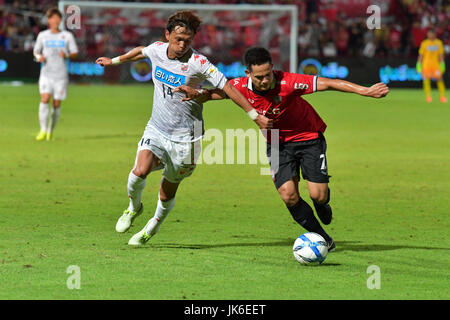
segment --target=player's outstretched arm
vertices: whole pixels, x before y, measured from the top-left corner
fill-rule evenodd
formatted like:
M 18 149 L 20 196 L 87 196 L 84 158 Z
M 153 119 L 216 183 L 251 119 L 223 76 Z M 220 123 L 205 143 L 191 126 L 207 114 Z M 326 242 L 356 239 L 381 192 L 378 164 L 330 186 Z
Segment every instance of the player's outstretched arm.
M 188 101 L 194 99 L 202 103 L 209 100 L 219 100 L 229 98 L 234 101 L 237 105 L 241 107 L 261 129 L 269 129 L 273 128 L 273 120 L 266 117 L 262 115 L 257 113 L 244 96 L 228 81 L 222 90 L 218 89 L 209 90 L 201 89 L 197 89 L 187 86 L 183 85 L 176 88 L 173 92 L 182 92 L 186 94 L 186 98 L 181 99 L 184 101 Z
M 142 49 L 146 48 L 144 46 L 140 46 L 131 50 L 125 54 L 111 59 L 112 58 L 105 57 L 101 57 L 96 60 L 96 63 L 104 67 L 129 62 L 140 60 L 145 58 L 145 57 L 142 53 Z
M 379 83 L 375 84 L 370 87 L 364 87 L 348 81 L 337 79 L 332 79 L 321 77 L 317 77 L 317 91 L 334 90 L 344 92 L 355 93 L 360 95 L 365 96 L 376 98 L 381 98 L 386 96 L 389 92 L 389 88 L 383 83 Z

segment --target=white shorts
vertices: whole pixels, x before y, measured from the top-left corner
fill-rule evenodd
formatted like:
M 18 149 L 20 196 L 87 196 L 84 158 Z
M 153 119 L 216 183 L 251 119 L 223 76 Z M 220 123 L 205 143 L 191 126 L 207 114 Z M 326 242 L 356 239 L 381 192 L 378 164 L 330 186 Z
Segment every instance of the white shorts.
M 68 83 L 68 80 L 66 79 L 59 80 L 55 80 L 48 78 L 44 76 L 40 76 L 39 81 L 39 88 L 40 94 L 49 94 L 54 98 L 52 99 L 62 101 L 66 99 Z
M 163 177 L 171 183 L 180 183 L 185 178 L 189 177 L 195 169 L 197 160 L 201 152 L 201 140 L 193 142 L 176 142 L 169 139 L 164 136 L 156 129 L 152 127 L 148 127 L 145 131 L 141 139 L 138 144 L 138 148 L 137 153 L 142 150 L 149 150 L 157 157 L 161 160 L 161 164 L 152 170 L 154 171 L 164 169 L 163 173 Z

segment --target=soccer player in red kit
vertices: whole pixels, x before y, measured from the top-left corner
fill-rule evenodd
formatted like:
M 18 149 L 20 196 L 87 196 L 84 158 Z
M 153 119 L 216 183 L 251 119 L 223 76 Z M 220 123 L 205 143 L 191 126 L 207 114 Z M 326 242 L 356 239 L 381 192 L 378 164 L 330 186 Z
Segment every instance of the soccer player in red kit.
M 370 87 L 365 87 L 343 80 L 291 73 L 274 70 L 270 53 L 265 48 L 255 47 L 247 50 L 244 56 L 244 62 L 247 68 L 245 77 L 233 79 L 231 83 L 247 98 L 254 108 L 254 116 L 261 114 L 273 120 L 273 129 L 279 129 L 279 167 L 273 174 L 273 179 L 275 186 L 295 221 L 308 231 L 320 234 L 328 243 L 329 251 L 333 251 L 335 247 L 334 241 L 324 230 L 316 218 L 310 205 L 300 197 L 299 189 L 300 169 L 307 184 L 308 190 L 319 218 L 325 226 L 332 221 L 332 212 L 330 204 L 330 191 L 328 185 L 329 179 L 326 154 L 327 146 L 324 133 L 327 126 L 311 105 L 300 96 L 318 91 L 333 90 L 352 93 L 375 98 L 381 98 L 387 95 L 389 91 L 388 87 L 382 83 L 378 83 Z M 227 98 L 222 90 L 198 90 L 185 86 L 181 86 L 176 90 L 185 92 L 188 99 L 213 100 Z M 272 163 L 272 145 L 269 134 L 267 134 L 267 154 Z

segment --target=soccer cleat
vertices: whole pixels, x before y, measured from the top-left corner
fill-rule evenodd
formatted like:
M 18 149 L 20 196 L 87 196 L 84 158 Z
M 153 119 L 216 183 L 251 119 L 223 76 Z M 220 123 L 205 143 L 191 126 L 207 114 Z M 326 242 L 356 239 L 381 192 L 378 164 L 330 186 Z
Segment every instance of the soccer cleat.
M 139 232 L 132 236 L 127 244 L 136 246 L 143 245 L 152 237 L 157 233 L 160 228 L 161 224 L 159 220 L 157 218 L 153 218 L 148 221 L 148 222 L 144 228 Z
M 335 251 L 336 246 L 333 239 L 331 239 L 328 243 L 327 241 L 328 251 L 328 252 L 332 252 Z
M 52 132 L 47 132 L 46 135 L 46 140 L 49 141 L 53 140 L 53 136 Z
M 431 103 L 432 102 L 432 98 L 429 96 L 427 97 L 426 98 L 426 102 Z
M 440 100 L 441 103 L 447 103 L 447 98 L 445 97 L 441 97 Z
M 46 139 L 47 134 L 46 131 L 41 130 L 37 136 L 36 135 L 36 140 L 38 141 L 42 141 Z
M 138 216 L 143 212 L 143 205 L 141 202 L 141 206 L 140 208 L 137 212 L 126 209 L 118 220 L 115 227 L 117 232 L 122 233 L 126 232 L 131 226 L 134 219 Z
M 146 232 L 146 228 L 144 227 L 141 231 L 132 236 L 128 242 L 128 245 L 137 246 L 143 245 L 148 242 L 148 241 L 152 236 L 147 234 Z

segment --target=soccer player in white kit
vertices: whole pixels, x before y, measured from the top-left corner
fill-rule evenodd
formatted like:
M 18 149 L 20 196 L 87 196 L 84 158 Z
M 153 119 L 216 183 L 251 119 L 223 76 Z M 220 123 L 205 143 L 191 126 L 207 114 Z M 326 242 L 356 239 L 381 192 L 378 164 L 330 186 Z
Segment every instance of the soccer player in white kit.
M 151 171 L 164 169 L 155 213 L 142 230 L 132 236 L 128 243 L 130 245 L 143 245 L 159 230 L 161 224 L 174 206 L 176 192 L 181 181 L 192 174 L 200 150 L 195 146 L 199 146 L 203 133 L 202 103 L 194 100 L 182 101 L 184 94 L 174 92 L 175 87 L 186 85 L 197 88 L 206 79 L 215 87 L 221 89 L 255 121 L 261 129 L 270 129 L 274 123 L 264 116 L 257 114 L 248 101 L 207 58 L 189 47 L 201 23 L 200 19 L 190 11 L 180 11 L 171 16 L 168 20 L 165 33 L 166 42 L 156 42 L 146 47 L 137 47 L 126 54 L 112 59 L 105 57 L 98 58 L 96 63 L 106 66 L 149 58 L 152 65 L 154 88 L 153 111 L 142 138 L 139 142 L 135 164 L 129 175 L 127 188 L 130 201 L 129 206 L 123 213 L 116 225 L 116 232 L 125 232 L 130 228 L 133 220 L 144 211 L 141 199 L 147 176 Z
M 61 101 L 65 100 L 67 94 L 68 80 L 68 75 L 66 63 L 67 58 L 73 59 L 77 56 L 78 50 L 74 37 L 69 31 L 60 31 L 59 27 L 62 17 L 61 12 L 56 8 L 51 8 L 46 13 L 49 29 L 39 33 L 33 52 L 34 52 L 35 61 L 42 63 L 39 81 L 39 89 L 41 97 L 39 108 L 39 113 L 40 131 L 36 138 L 39 141 L 52 139 L 53 132 L 59 119 L 61 110 Z M 50 110 L 49 101 L 52 96 L 53 100 L 53 108 Z

